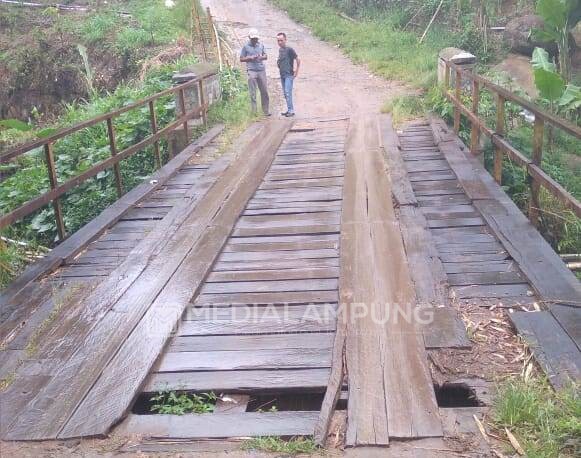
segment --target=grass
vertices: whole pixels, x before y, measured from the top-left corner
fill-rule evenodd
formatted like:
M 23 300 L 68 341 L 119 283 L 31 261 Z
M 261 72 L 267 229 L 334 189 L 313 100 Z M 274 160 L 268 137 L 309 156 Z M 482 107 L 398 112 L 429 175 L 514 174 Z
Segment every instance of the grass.
M 215 408 L 216 396 L 213 392 L 209 393 L 193 394 L 184 393 L 178 394 L 174 391 L 169 391 L 160 391 L 149 400 L 153 403 L 150 411 L 161 414 L 182 415 L 192 413 L 200 414 L 213 412 Z
M 520 378 L 509 380 L 500 386 L 498 392 L 492 412 L 492 421 L 495 427 L 503 431 L 505 427 L 515 436 L 529 458 L 545 458 L 563 456 L 577 456 L 581 449 L 581 392 L 578 386 L 573 386 L 569 389 L 558 393 L 553 390 L 545 379 L 533 378 L 526 380 Z
M 294 437 L 288 440 L 284 440 L 279 437 L 267 436 L 248 440 L 243 443 L 243 449 L 248 450 L 255 450 L 273 453 L 281 453 L 289 455 L 306 454 L 311 454 L 317 452 L 318 449 L 313 439 L 301 437 Z
M 416 33 L 403 31 L 397 28 L 397 21 L 393 14 L 388 12 L 377 12 L 372 19 L 363 17 L 357 22 L 348 21 L 337 14 L 337 10 L 320 1 L 308 0 L 269 0 L 275 5 L 285 10 L 294 19 L 310 27 L 315 35 L 338 46 L 357 63 L 366 64 L 373 73 L 386 78 L 403 81 L 419 88 L 428 88 L 436 82 L 437 56 L 441 49 L 451 45 L 453 41 L 453 35 L 437 26 L 433 28 L 422 45 Z
M 382 108 L 382 112 L 387 113 L 391 113 L 394 125 L 399 125 L 407 121 L 424 115 L 427 109 L 425 99 L 417 94 L 412 94 L 410 95 L 403 95 L 395 97 L 386 102 Z

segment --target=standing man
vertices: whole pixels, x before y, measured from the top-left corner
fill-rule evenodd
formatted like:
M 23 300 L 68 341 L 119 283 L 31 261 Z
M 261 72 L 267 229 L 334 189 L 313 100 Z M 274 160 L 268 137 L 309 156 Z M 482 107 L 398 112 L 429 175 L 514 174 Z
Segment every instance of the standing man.
M 279 57 L 277 62 L 280 73 L 283 90 L 287 106 L 287 111 L 281 115 L 289 117 L 295 116 L 292 93 L 294 80 L 298 76 L 301 62 L 293 48 L 287 46 L 287 38 L 286 33 L 282 32 L 277 35 L 277 40 L 279 47 Z
M 240 56 L 240 61 L 246 63 L 247 68 L 249 91 L 253 113 L 257 112 L 256 90 L 258 88 L 260 92 L 262 109 L 265 116 L 270 116 L 269 105 L 268 85 L 267 81 L 266 70 L 264 62 L 267 58 L 264 45 L 259 42 L 259 35 L 256 29 L 249 30 L 249 42 L 242 48 Z

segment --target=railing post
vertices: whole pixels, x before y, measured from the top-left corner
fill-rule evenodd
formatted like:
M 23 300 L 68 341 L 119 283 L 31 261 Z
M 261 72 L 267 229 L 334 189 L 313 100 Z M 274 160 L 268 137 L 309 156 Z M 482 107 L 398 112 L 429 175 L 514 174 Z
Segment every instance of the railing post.
M 199 97 L 201 110 L 201 114 L 203 122 L 203 123 L 206 127 L 207 123 L 207 114 L 204 90 L 203 78 L 202 77 L 199 81 Z
M 455 93 L 456 101 L 459 105 L 461 102 L 461 74 L 460 70 L 456 69 L 455 74 Z M 454 132 L 459 135 L 460 127 L 461 115 L 461 111 L 459 107 L 454 104 Z
M 185 117 L 187 113 L 186 108 L 184 90 L 182 87 L 179 91 L 179 99 L 180 107 L 182 115 L 183 116 Z M 185 118 L 183 125 L 185 138 L 187 144 L 189 141 L 188 120 L 186 119 Z
M 117 149 L 115 137 L 115 133 L 113 124 L 111 116 L 107 120 L 107 127 L 110 146 L 110 152 L 113 157 L 117 155 Z M 121 197 L 123 194 L 123 187 L 122 180 L 119 163 L 113 164 L 115 178 L 118 197 Z
M 153 100 L 149 101 L 150 121 L 152 133 L 154 136 L 157 132 L 157 119 Z M 161 168 L 161 157 L 160 150 L 159 141 L 154 141 L 154 150 L 156 165 L 157 169 Z
M 450 73 L 451 69 L 450 68 L 449 63 L 446 59 L 445 61 L 444 80 L 444 85 L 446 92 L 449 90 L 450 80 Z
M 544 132 L 544 121 L 541 117 L 537 115 L 534 122 L 533 146 L 532 159 L 533 164 L 541 168 L 542 160 L 543 136 Z M 534 180 L 527 169 L 527 174 L 530 181 L 529 219 L 534 226 L 538 226 L 539 221 L 540 200 L 539 202 L 540 183 Z
M 498 94 L 497 99 L 497 106 L 495 133 L 503 138 L 505 134 L 505 109 L 506 101 L 502 95 Z M 499 185 L 502 184 L 503 151 L 501 148 L 495 145 L 494 148 L 494 179 Z
M 58 180 L 56 172 L 53 149 L 53 144 L 50 142 L 44 145 L 45 156 L 47 165 L 50 185 L 51 189 L 55 189 L 58 185 Z M 63 217 L 60 200 L 57 196 L 52 202 L 55 214 L 58 235 L 60 240 L 64 240 L 66 236 L 66 230 Z
M 470 149 L 473 154 L 479 154 L 480 138 L 480 129 L 478 123 L 471 121 L 471 138 Z M 480 87 L 479 82 L 474 79 L 472 83 L 472 113 L 478 118 L 479 101 L 480 97 Z

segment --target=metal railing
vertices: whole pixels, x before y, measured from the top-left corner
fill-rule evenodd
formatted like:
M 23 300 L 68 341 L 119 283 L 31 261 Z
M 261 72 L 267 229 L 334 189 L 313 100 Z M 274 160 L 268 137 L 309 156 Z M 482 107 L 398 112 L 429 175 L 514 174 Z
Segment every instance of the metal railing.
M 157 169 L 162 166 L 162 159 L 159 140 L 181 126 L 183 126 L 185 137 L 189 138 L 187 121 L 201 116 L 205 125 L 207 121 L 207 112 L 209 105 L 205 100 L 204 89 L 204 81 L 217 74 L 217 70 L 211 70 L 200 75 L 194 79 L 118 109 L 61 130 L 51 136 L 16 147 L 0 154 L 0 164 L 8 162 L 32 150 L 43 147 L 50 186 L 50 190 L 16 208 L 7 214 L 0 216 L 0 229 L 12 224 L 36 211 L 46 205 L 52 203 L 54 210 L 59 239 L 66 238 L 66 229 L 63 218 L 60 199 L 63 195 L 106 169 L 113 168 L 118 196 L 122 196 L 124 192 L 120 168 L 120 162 L 130 157 L 147 147 L 153 145 Z M 58 178 L 55 163 L 53 148 L 56 141 L 86 128 L 94 126 L 106 122 L 111 156 L 76 176 L 61 183 Z M 117 150 L 114 119 L 126 112 L 145 106 L 149 107 L 151 134 L 139 142 L 121 151 Z M 155 107 L 155 103 L 159 98 L 177 94 L 180 109 L 176 108 L 176 119 L 163 128 L 158 129 Z M 196 86 L 199 93 L 199 105 L 190 111 L 186 111 L 185 91 Z
M 546 123 L 563 131 L 577 139 L 581 139 L 581 128 L 542 109 L 521 97 L 499 86 L 471 71 L 449 61 L 445 61 L 445 96 L 452 102 L 454 110 L 454 132 L 459 134 L 462 114 L 467 117 L 471 125 L 470 148 L 473 154 L 478 154 L 481 134 L 485 134 L 491 141 L 494 148 L 494 159 L 493 176 L 497 183 L 502 184 L 503 158 L 505 154 L 513 162 L 525 168 L 530 195 L 528 213 L 529 219 L 533 225 L 538 226 L 540 207 L 539 195 L 541 187 L 545 188 L 549 193 L 577 216 L 581 218 L 581 203 L 541 168 L 543 153 L 543 141 Z M 533 145 L 531 160 L 516 149 L 505 137 L 505 108 L 507 102 L 512 102 L 534 114 Z M 496 98 L 496 121 L 494 129 L 490 128 L 479 115 L 480 92 L 482 88 L 489 90 Z M 463 81 L 471 81 L 471 108 L 466 107 L 461 101 Z M 454 72 L 454 93 L 450 92 L 451 72 Z

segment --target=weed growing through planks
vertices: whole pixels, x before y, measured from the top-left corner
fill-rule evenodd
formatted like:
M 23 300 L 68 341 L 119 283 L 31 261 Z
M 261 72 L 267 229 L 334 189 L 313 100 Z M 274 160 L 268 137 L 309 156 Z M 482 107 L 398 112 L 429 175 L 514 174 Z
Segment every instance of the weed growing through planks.
M 545 379 L 532 377 L 527 379 L 511 379 L 499 386 L 492 413 L 492 421 L 501 434 L 505 432 L 505 428 L 513 434 L 523 448 L 528 457 L 539 457 L 578 456 L 581 451 L 581 392 L 578 384 L 556 393 Z
M 421 95 L 415 94 L 408 94 L 395 97 L 386 102 L 382 108 L 382 112 L 392 114 L 393 123 L 397 126 L 407 121 L 424 116 L 426 111 L 425 100 Z
M 280 453 L 292 455 L 303 454 L 308 454 L 315 453 L 318 449 L 313 439 L 302 437 L 293 437 L 287 441 L 279 437 L 267 436 L 252 439 L 244 442 L 242 448 L 246 450 L 256 450 L 274 453 Z
M 154 403 L 151 407 L 151 411 L 162 414 L 182 415 L 188 413 L 198 413 L 196 414 L 210 413 L 214 411 L 217 398 L 214 392 L 197 394 L 188 394 L 186 393 L 178 394 L 174 391 L 165 390 L 159 392 L 154 396 L 149 399 Z

